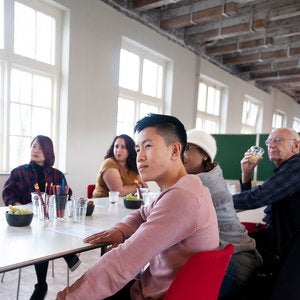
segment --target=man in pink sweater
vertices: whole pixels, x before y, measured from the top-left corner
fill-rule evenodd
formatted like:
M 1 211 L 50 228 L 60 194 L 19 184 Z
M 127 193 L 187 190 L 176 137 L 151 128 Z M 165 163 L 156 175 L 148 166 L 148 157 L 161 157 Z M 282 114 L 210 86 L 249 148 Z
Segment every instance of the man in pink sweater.
M 99 259 L 95 265 L 91 268 L 71 286 L 58 293 L 57 299 L 120 299 L 124 300 L 129 299 L 135 300 L 144 299 L 162 299 L 175 276 L 179 270 L 193 254 L 201 251 L 216 250 L 219 245 L 219 235 L 216 215 L 208 189 L 203 186 L 199 178 L 194 175 L 188 175 L 182 161 L 184 150 L 186 146 L 186 132 L 182 123 L 173 116 L 150 114 L 138 121 L 135 126 L 136 138 L 137 164 L 139 172 L 144 181 L 154 181 L 158 184 L 162 191 L 158 199 L 148 206 L 143 206 L 129 215 L 109 230 L 95 234 L 85 239 L 85 242 L 93 244 L 112 244 L 108 252 Z M 150 264 L 137 281 L 133 279 L 148 262 Z

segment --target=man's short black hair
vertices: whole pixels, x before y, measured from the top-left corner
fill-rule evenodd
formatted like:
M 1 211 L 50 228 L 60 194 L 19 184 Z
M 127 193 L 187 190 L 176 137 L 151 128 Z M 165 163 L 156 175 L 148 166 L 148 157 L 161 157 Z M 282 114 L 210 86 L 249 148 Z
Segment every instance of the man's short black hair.
M 134 132 L 140 133 L 144 129 L 150 127 L 155 127 L 157 131 L 164 139 L 167 145 L 177 141 L 182 145 L 181 156 L 183 159 L 183 153 L 186 147 L 187 143 L 187 137 L 185 128 L 181 121 L 174 116 L 158 114 L 150 113 L 138 121 L 137 122 L 134 128 Z

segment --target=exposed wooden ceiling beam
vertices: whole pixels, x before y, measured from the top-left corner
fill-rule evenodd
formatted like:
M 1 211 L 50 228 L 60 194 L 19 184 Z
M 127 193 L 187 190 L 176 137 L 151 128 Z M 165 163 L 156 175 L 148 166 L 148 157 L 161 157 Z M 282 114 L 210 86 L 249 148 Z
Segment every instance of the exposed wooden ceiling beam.
M 227 65 L 227 64 L 230 65 L 245 64 L 253 62 L 262 62 L 265 60 L 270 60 L 275 59 L 286 58 L 299 55 L 300 53 L 300 48 L 292 48 L 294 49 L 290 49 L 290 51 L 285 50 L 281 50 L 265 52 L 260 53 L 241 56 L 237 56 L 223 59 L 223 63 Z
M 132 4 L 133 9 L 136 11 L 144 11 L 160 7 L 181 1 L 181 0 L 142 0 L 134 0 Z
M 205 41 L 210 41 L 225 38 L 231 37 L 238 36 L 242 34 L 246 34 L 253 31 L 261 31 L 266 29 L 266 24 L 267 26 L 266 20 L 257 20 L 253 22 L 252 27 L 250 22 L 221 28 L 221 30 L 217 29 L 212 30 L 188 36 L 187 40 L 193 43 L 202 43 Z
M 252 73 L 270 71 L 276 71 L 286 69 L 296 68 L 296 67 L 300 66 L 299 61 L 300 60 L 288 60 L 290 61 L 275 62 L 256 65 L 246 66 L 240 68 L 239 71 L 242 73 Z
M 271 22 L 291 18 L 298 16 L 300 16 L 300 5 L 299 1 L 294 1 L 297 2 L 292 5 L 290 5 L 278 8 L 273 8 L 270 16 L 269 19 Z
M 224 13 L 222 5 L 195 12 L 188 14 L 167 19 L 161 22 L 161 28 L 165 30 L 173 28 L 181 28 L 187 26 L 195 25 L 200 23 L 203 22 L 210 21 L 216 18 L 220 18 L 223 12 L 226 16 L 231 16 L 237 13 L 238 9 L 238 4 L 234 2 L 230 2 L 232 3 L 227 3 L 224 7 Z
M 291 78 L 291 76 L 300 76 L 300 69 L 292 69 L 294 70 L 290 70 L 273 72 L 252 75 L 251 78 L 253 80 L 260 80 L 260 81 L 265 79 L 269 80 L 281 78 Z
M 208 47 L 205 52 L 209 55 L 222 55 L 236 52 L 240 52 L 244 50 L 254 49 L 261 48 L 266 48 L 273 45 L 273 39 L 271 38 L 265 38 L 267 39 L 262 38 L 262 39 L 255 40 L 242 42 L 239 43 L 238 41 L 235 43 L 227 45 L 214 47 Z
M 298 78 L 287 78 L 275 80 L 265 81 L 263 83 L 264 86 L 268 86 L 268 87 L 272 86 L 276 86 L 280 85 L 285 86 L 292 86 L 290 85 L 300 86 L 300 77 Z
M 126 15 L 138 21 L 178 44 L 198 55 L 202 56 L 229 72 L 233 75 L 252 82 L 258 87 L 266 91 L 273 87 L 287 94 L 300 104 L 300 88 L 299 79 L 294 79 L 300 77 L 300 0 L 171 0 L 100 0 L 115 8 Z

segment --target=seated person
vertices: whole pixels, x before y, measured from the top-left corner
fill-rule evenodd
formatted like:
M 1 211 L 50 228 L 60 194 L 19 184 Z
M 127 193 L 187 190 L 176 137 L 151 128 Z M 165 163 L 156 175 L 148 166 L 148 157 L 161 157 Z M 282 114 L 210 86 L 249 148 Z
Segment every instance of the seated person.
M 198 175 L 202 182 L 209 190 L 211 194 L 213 203 L 217 214 L 220 237 L 220 248 L 224 248 L 228 244 L 233 244 L 235 249 L 222 284 L 219 296 L 220 300 L 226 299 L 230 300 L 241 299 L 249 280 L 252 276 L 254 272 L 262 263 L 262 259 L 256 248 L 255 240 L 249 237 L 245 228 L 241 223 L 234 208 L 232 197 L 223 176 L 222 170 L 218 163 L 214 161 L 215 156 L 217 152 L 217 147 L 215 139 L 210 134 L 196 129 L 187 131 L 187 146 L 184 153 L 184 164 L 186 169 L 189 174 L 194 174 Z
M 103 197 L 107 197 L 109 191 L 119 191 L 121 197 L 131 193 L 136 193 L 137 185 L 140 187 L 147 187 L 147 185 L 140 177 L 137 169 L 136 160 L 135 144 L 132 138 L 127 135 L 123 134 L 115 137 L 106 154 L 105 159 L 98 173 L 95 188 L 93 192 L 93 198 Z
M 19 205 L 26 204 L 31 202 L 31 192 L 35 191 L 34 185 L 38 182 L 41 192 L 45 192 L 45 187 L 46 183 L 53 183 L 53 185 L 61 185 L 63 180 L 67 184 L 64 174 L 60 171 L 52 167 L 54 164 L 55 158 L 52 140 L 48 136 L 38 135 L 31 141 L 31 160 L 29 164 L 22 165 L 12 170 L 9 177 L 5 183 L 3 188 L 2 195 L 5 205 Z M 47 293 L 48 288 L 46 280 L 49 261 L 44 262 L 35 264 L 35 268 L 37 277 L 37 284 L 35 285 L 35 289 L 30 299 L 31 300 L 43 300 Z M 81 263 L 76 254 L 65 255 L 64 257 L 71 271 L 74 271 Z M 72 193 L 70 189 L 69 191 L 70 195 Z
M 216 213 L 214 209 L 209 191 L 197 176 L 187 174 L 183 164 L 183 154 L 186 144 L 186 132 L 182 123 L 176 118 L 171 116 L 155 114 L 151 114 L 138 121 L 135 127 L 137 134 L 137 140 L 136 145 L 138 169 L 144 181 L 154 181 L 158 184 L 162 191 L 158 198 L 151 204 L 134 211 L 110 229 L 93 235 L 83 241 L 98 245 L 106 243 L 112 244 L 108 252 L 104 255 L 80 278 L 75 283 L 58 293 L 57 299 L 120 299 L 124 300 L 151 299 L 162 299 L 179 270 L 188 260 L 191 256 L 200 251 L 216 250 L 219 246 L 219 237 Z M 133 280 L 143 267 L 150 263 L 139 279 Z
M 263 256 L 264 264 L 269 263 L 269 257 L 273 257 L 274 264 L 269 266 L 274 268 L 270 273 L 274 278 L 274 283 L 271 299 L 296 299 L 300 299 L 299 271 L 300 267 L 300 258 L 298 254 L 300 245 L 300 162 L 299 150 L 300 140 L 299 134 L 295 130 L 288 128 L 277 128 L 272 131 L 265 142 L 268 147 L 268 154 L 269 158 L 275 165 L 274 174 L 264 181 L 263 183 L 252 188 L 251 185 L 251 179 L 254 169 L 260 161 L 253 163 L 250 159 L 252 151 L 248 150 L 241 161 L 242 174 L 241 187 L 242 192 L 234 195 L 233 196 L 234 205 L 236 209 L 252 209 L 267 206 L 266 215 L 267 228 L 260 231 L 262 238 L 259 240 L 264 243 L 258 243 L 257 247 L 259 251 Z

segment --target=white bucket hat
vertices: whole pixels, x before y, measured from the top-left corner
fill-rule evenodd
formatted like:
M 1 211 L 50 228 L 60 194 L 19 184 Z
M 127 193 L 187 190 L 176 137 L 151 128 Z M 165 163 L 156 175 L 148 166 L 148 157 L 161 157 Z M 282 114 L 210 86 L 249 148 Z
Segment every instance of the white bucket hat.
M 217 150 L 216 142 L 212 135 L 209 134 L 203 131 L 195 129 L 192 129 L 187 131 L 187 142 L 193 144 L 194 144 L 202 149 L 207 153 L 211 160 L 211 162 L 214 162 L 214 160 Z

